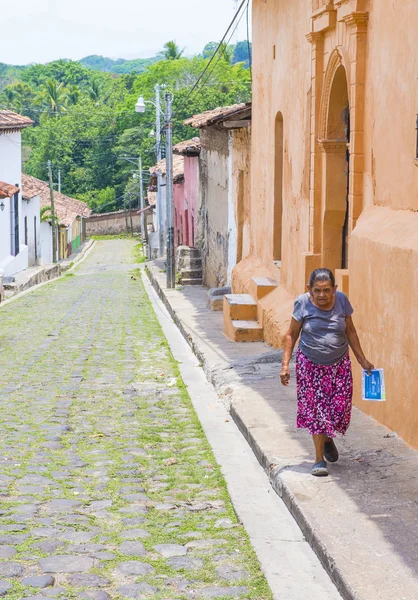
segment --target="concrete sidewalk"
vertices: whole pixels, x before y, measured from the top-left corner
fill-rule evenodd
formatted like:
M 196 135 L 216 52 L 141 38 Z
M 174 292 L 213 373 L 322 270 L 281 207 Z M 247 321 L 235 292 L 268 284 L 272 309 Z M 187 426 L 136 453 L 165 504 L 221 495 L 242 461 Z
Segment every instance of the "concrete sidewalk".
M 94 244 L 94 240 L 89 239 L 84 242 L 71 256 L 57 263 L 30 267 L 20 272 L 13 276 L 14 282 L 4 284 L 5 300 L 6 301 L 19 294 L 41 284 L 57 278 L 64 272 L 68 270 L 81 261 Z
M 310 476 L 313 454 L 312 442 L 307 432 L 295 429 L 296 399 L 294 376 L 290 388 L 281 387 L 279 380 L 281 353 L 263 343 L 235 344 L 223 336 L 223 314 L 206 309 L 206 290 L 199 286 L 167 291 L 160 261 L 146 265 L 149 277 L 173 318 L 202 364 L 208 377 L 226 403 L 235 421 L 269 476 L 272 486 L 284 501 L 344 598 L 360 600 L 416 600 L 418 596 L 418 453 L 405 445 L 396 435 L 355 409 L 349 434 L 338 442 L 341 458 L 337 464 L 330 466 L 330 477 L 322 479 Z

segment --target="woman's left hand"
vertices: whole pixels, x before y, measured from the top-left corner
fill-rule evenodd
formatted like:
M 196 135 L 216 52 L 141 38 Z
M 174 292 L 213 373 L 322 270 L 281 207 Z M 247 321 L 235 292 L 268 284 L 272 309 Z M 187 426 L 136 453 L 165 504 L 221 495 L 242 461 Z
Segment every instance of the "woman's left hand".
M 374 370 L 374 365 L 367 360 L 367 359 L 364 358 L 359 360 L 359 363 L 363 369 L 367 371 L 370 376 L 371 369 L 372 370 Z

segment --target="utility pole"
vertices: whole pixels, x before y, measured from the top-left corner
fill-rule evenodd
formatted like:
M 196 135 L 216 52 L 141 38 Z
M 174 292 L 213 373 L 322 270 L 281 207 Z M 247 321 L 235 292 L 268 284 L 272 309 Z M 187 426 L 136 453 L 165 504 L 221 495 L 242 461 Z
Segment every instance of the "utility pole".
M 53 255 L 53 263 L 57 263 L 57 236 L 55 215 L 54 194 L 53 186 L 52 173 L 51 161 L 48 161 L 47 163 L 49 179 L 50 195 L 51 208 L 52 222 L 52 233 Z
M 61 193 L 61 169 L 58 169 L 58 192 Z
M 139 198 L 140 202 L 141 218 L 141 232 L 142 244 L 144 248 L 146 241 L 145 215 L 143 211 L 145 207 L 143 189 L 143 173 L 142 162 L 142 158 L 140 155 L 139 160 L 139 179 L 140 191 Z
M 157 208 L 158 218 L 159 240 L 159 257 L 163 256 L 164 252 L 164 209 L 162 199 L 162 180 L 161 173 L 157 171 Z M 157 163 L 161 160 L 162 156 L 161 147 L 161 114 L 160 91 L 161 89 L 158 83 L 155 87 L 156 123 L 156 147 Z
M 167 288 L 171 289 L 175 288 L 176 271 L 175 268 L 174 243 L 174 213 L 173 166 L 172 123 L 172 96 L 169 92 L 165 94 L 166 110 L 165 118 L 166 138 L 166 191 L 167 213 Z

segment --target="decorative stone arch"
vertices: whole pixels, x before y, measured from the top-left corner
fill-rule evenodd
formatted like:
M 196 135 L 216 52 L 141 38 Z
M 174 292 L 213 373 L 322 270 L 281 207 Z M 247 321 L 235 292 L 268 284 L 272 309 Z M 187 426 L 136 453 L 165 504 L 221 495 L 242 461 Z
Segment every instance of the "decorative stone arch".
M 321 232 L 322 264 L 332 270 L 347 268 L 348 258 L 349 181 L 349 151 L 350 129 L 349 113 L 350 109 L 349 92 L 346 70 L 341 53 L 336 48 L 330 58 L 326 76 L 326 84 L 323 89 L 321 120 L 321 137 L 318 141 L 322 154 L 322 215 Z
M 346 51 L 341 47 L 339 47 L 334 49 L 329 59 L 325 75 L 321 102 L 318 132 L 318 140 L 325 140 L 330 138 L 329 133 L 329 113 L 331 98 L 331 94 L 337 71 L 342 67 L 344 68 L 347 82 L 347 90 L 350 90 L 350 63 L 347 59 Z
M 331 245 L 326 233 L 329 227 L 341 222 L 342 204 L 336 203 L 329 191 L 336 179 L 335 168 L 341 177 L 339 184 L 342 190 L 344 171 L 341 167 L 348 151 L 349 155 L 348 191 L 349 211 L 346 227 L 349 237 L 363 208 L 364 134 L 364 95 L 366 72 L 366 53 L 368 13 L 368 0 L 313 0 L 311 30 L 306 36 L 312 47 L 311 56 L 312 65 L 311 74 L 311 158 L 309 251 L 305 259 L 305 271 L 332 261 L 326 265 L 337 269 L 341 267 L 336 254 L 329 253 Z M 345 72 L 349 110 L 349 144 L 346 136 L 333 132 L 330 126 L 330 108 L 335 80 Z M 338 275 L 348 283 L 348 270 Z M 347 172 L 344 181 L 347 186 Z

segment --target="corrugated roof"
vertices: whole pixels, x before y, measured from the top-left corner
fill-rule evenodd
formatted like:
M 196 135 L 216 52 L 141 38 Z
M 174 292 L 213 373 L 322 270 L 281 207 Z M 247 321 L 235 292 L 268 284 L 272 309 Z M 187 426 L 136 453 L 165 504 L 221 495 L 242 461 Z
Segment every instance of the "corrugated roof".
M 180 155 L 174 154 L 173 159 L 173 183 L 180 183 L 184 178 L 184 157 Z M 154 166 L 149 169 L 152 178 L 156 178 L 158 170 L 164 177 L 166 174 L 166 159 L 163 159 Z
M 19 188 L 12 184 L 5 183 L 0 181 L 0 199 L 2 199 L 11 198 L 15 193 L 19 192 Z
M 229 120 L 239 120 L 243 118 L 251 118 L 251 114 L 252 102 L 247 103 L 243 103 L 225 107 L 220 107 L 194 116 L 184 121 L 185 126 L 191 126 L 195 128 L 202 128 L 206 127 Z
M 67 227 L 71 225 L 74 220 L 77 216 L 89 217 L 93 211 L 84 202 L 67 196 L 61 193 L 54 191 L 54 198 L 55 210 L 59 223 Z M 23 198 L 27 200 L 36 196 L 40 196 L 40 203 L 41 207 L 50 206 L 50 189 L 47 183 L 29 175 L 22 174 L 22 190 Z
M 179 143 L 174 146 L 173 149 L 174 154 L 177 154 L 185 156 L 196 156 L 200 154 L 201 148 L 200 138 L 195 137 L 190 140 L 187 140 Z
M 7 132 L 13 132 L 18 131 L 29 126 L 33 125 L 34 123 L 30 118 L 20 115 L 9 110 L 0 110 L 0 133 Z

